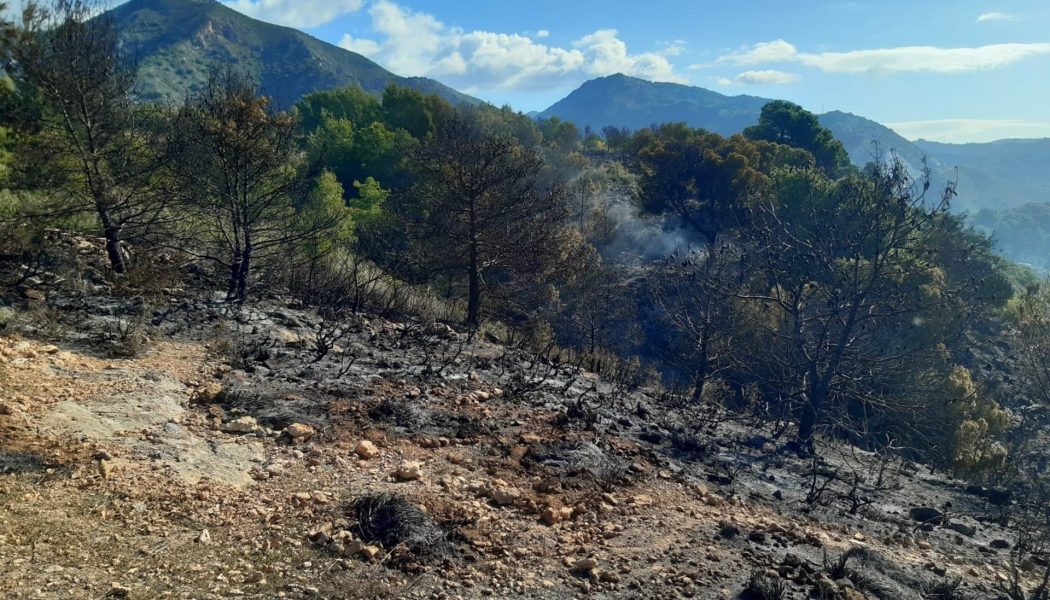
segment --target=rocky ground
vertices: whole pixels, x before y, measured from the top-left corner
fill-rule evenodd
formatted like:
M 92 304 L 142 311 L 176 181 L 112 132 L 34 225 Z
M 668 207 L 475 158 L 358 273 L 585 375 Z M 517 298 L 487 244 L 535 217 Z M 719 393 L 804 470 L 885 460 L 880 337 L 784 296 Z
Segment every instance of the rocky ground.
M 64 295 L 33 293 L 8 310 L 0 350 L 0 592 L 6 598 L 574 598 L 737 598 L 752 578 L 784 584 L 784 598 L 998 598 L 1014 536 L 997 525 L 1003 500 L 917 466 L 829 444 L 818 462 L 784 452 L 770 430 L 716 411 L 681 407 L 655 389 L 626 386 L 439 325 L 358 316 L 330 335 L 334 347 L 323 357 L 314 348 L 332 324 L 280 297 L 238 310 L 173 292 L 159 309 L 105 295 Z M 956 596 L 942 595 L 958 579 L 963 584 Z

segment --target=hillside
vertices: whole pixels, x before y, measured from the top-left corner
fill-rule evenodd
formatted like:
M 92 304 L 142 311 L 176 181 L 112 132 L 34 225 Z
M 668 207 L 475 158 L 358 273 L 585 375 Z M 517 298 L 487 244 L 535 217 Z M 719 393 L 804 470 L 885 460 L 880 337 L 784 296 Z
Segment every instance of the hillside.
M 894 151 L 914 169 L 918 169 L 922 159 L 926 157 L 937 181 L 958 180 L 959 197 L 955 205 L 958 210 L 973 211 L 988 207 L 1012 207 L 1044 200 L 1050 187 L 1050 173 L 1040 166 L 1050 161 L 1050 140 L 1010 140 L 985 144 L 956 145 L 909 141 L 887 127 L 864 117 L 834 110 L 820 116 L 821 121 L 845 146 L 854 164 L 861 166 L 873 159 L 875 141 L 882 152 Z M 745 95 L 729 96 L 701 88 L 677 84 L 649 82 L 621 74 L 589 81 L 540 114 L 538 118 L 558 117 L 595 130 L 608 126 L 636 129 L 660 123 L 681 122 L 725 135 L 737 133 L 756 122 L 762 107 L 769 99 Z
M 619 74 L 588 81 L 569 95 L 538 115 L 541 119 L 555 116 L 575 123 L 579 128 L 590 127 L 595 130 L 610 126 L 638 129 L 661 123 L 683 122 L 724 135 L 731 135 L 754 123 L 767 99 L 749 96 L 728 97 L 702 88 L 670 83 L 651 82 Z
M 167 289 L 168 308 L 155 309 L 104 285 L 85 296 L 70 279 L 34 283 L 26 303 L 7 297 L 0 343 L 0 565 L 0 594 L 7 598 L 536 598 L 756 598 L 744 590 L 752 576 L 785 590 L 779 599 L 894 600 L 995 597 L 1009 579 L 1010 549 L 1018 533 L 1000 525 L 1001 508 L 988 492 L 918 466 L 829 442 L 818 463 L 785 452 L 774 428 L 667 402 L 658 387 L 626 388 L 614 381 L 433 323 L 354 315 L 343 348 L 319 361 L 312 351 L 323 320 L 285 297 L 241 308 L 208 301 L 206 289 Z M 101 267 L 102 247 L 80 237 L 55 246 L 70 249 L 84 271 Z M 108 333 L 129 322 L 142 322 L 146 338 L 135 351 Z M 960 596 L 933 595 L 961 578 Z M 1024 571 L 1025 581 L 1036 582 L 1037 571 Z
M 1050 139 L 1012 139 L 985 143 L 963 144 L 946 144 L 920 140 L 914 143 L 917 148 L 937 158 L 942 167 L 948 169 L 958 168 L 959 188 L 985 191 L 987 202 L 981 202 L 979 206 L 991 209 L 1018 208 L 1025 205 L 1050 201 L 1050 176 L 1046 168 L 1050 154 Z
M 132 0 L 109 12 L 119 33 L 122 45 L 140 66 L 140 98 L 149 101 L 178 101 L 203 83 L 212 69 L 231 67 L 248 72 L 259 81 L 264 94 L 273 97 L 280 106 L 288 106 L 307 93 L 349 85 L 359 86 L 369 92 L 378 93 L 391 83 L 438 95 L 454 103 L 474 103 L 478 101 L 431 79 L 399 77 L 365 57 L 319 40 L 299 31 L 254 20 L 213 0 Z

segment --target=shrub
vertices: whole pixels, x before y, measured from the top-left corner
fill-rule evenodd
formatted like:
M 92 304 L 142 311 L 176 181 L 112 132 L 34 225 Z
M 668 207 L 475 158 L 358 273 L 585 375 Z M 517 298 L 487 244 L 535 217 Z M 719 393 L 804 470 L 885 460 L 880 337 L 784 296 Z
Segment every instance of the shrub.
M 753 571 L 750 575 L 749 579 L 743 591 L 740 596 L 740 600 L 782 600 L 786 595 L 786 585 L 783 580 L 777 577 L 757 571 Z
M 357 530 L 361 537 L 367 541 L 380 543 L 390 551 L 398 547 L 403 547 L 417 554 L 435 558 L 445 556 L 451 552 L 451 545 L 447 533 L 427 514 L 403 497 L 389 494 L 374 494 L 358 498 L 352 505 L 357 517 Z

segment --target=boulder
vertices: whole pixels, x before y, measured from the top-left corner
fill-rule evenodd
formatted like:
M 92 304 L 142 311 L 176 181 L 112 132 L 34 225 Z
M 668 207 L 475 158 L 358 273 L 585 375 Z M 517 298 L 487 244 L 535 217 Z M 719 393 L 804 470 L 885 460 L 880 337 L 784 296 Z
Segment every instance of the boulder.
M 303 442 L 307 441 L 313 437 L 315 433 L 314 427 L 301 423 L 292 423 L 284 431 L 287 436 L 294 441 L 299 442 Z
M 930 507 L 914 507 L 909 512 L 912 519 L 921 523 L 940 525 L 944 520 L 944 515 L 940 510 Z
M 574 564 L 574 570 L 579 571 L 592 571 L 596 569 L 598 565 L 596 558 L 588 557 L 577 560 Z
M 405 461 L 393 472 L 394 478 L 400 481 L 414 481 L 422 478 L 421 464 L 417 461 Z
M 226 423 L 222 426 L 222 431 L 229 433 L 247 434 L 255 432 L 259 427 L 256 419 L 250 416 L 243 416 Z
M 362 459 L 368 460 L 376 457 L 380 455 L 380 451 L 372 441 L 368 440 L 362 440 L 355 446 L 355 453 Z
M 958 522 L 953 522 L 948 525 L 948 528 L 962 535 L 969 537 L 973 537 L 977 532 L 977 527 L 972 525 Z
M 213 382 L 202 386 L 197 389 L 192 398 L 193 402 L 201 404 L 213 404 L 222 396 L 224 389 L 223 385 L 217 382 Z

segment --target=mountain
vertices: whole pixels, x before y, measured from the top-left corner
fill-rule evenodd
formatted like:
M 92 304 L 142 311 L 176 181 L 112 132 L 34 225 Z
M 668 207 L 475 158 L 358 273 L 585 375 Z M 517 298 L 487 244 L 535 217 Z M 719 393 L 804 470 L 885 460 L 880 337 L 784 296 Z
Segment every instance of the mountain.
M 735 134 L 756 123 L 762 108 L 771 99 L 747 95 L 729 96 L 698 87 L 669 83 L 651 82 L 619 74 L 589 81 L 540 114 L 538 118 L 557 117 L 574 122 L 578 127 L 591 127 L 594 131 L 609 126 L 638 129 L 661 123 L 681 122 L 724 135 Z M 835 111 L 820 115 L 821 124 L 830 129 L 843 144 L 855 164 L 863 165 L 872 160 L 876 152 L 875 139 L 881 152 L 895 151 L 911 166 L 918 168 L 925 154 L 923 150 L 879 123 L 848 113 Z
M 981 203 L 981 207 L 994 209 L 1017 208 L 1032 203 L 1050 202 L 1050 173 L 1047 168 L 1050 163 L 1050 139 L 1010 139 L 986 143 L 949 144 L 918 140 L 914 145 L 930 155 L 936 157 L 942 168 L 952 172 L 956 171 L 960 190 L 980 190 L 986 194 L 989 201 Z
M 1050 171 L 1044 166 L 1050 163 L 1050 140 L 1012 140 L 983 144 L 942 144 L 922 141 L 911 142 L 887 127 L 864 117 L 838 111 L 819 115 L 820 121 L 843 143 L 853 163 L 861 167 L 879 154 L 894 152 L 917 173 L 925 157 L 936 183 L 957 179 L 959 194 L 954 206 L 959 210 L 973 211 L 989 207 L 1017 207 L 1028 203 L 1050 201 Z M 538 118 L 558 117 L 595 130 L 610 126 L 638 129 L 661 123 L 680 122 L 725 135 L 737 133 L 757 122 L 762 107 L 769 99 L 746 95 L 728 96 L 702 88 L 670 83 L 656 83 L 622 75 L 614 75 L 589 81 L 540 114 Z
M 671 83 L 651 82 L 618 74 L 587 81 L 568 96 L 539 114 L 539 118 L 558 117 L 572 122 L 580 128 L 589 127 L 595 131 L 607 126 L 625 127 L 631 129 L 640 129 L 655 124 L 674 122 L 685 122 L 691 125 L 724 135 L 731 135 L 756 122 L 760 111 L 767 99 L 750 96 L 727 96 L 701 88 Z
M 356 84 L 368 92 L 378 93 L 391 83 L 438 95 L 456 104 L 477 103 L 475 99 L 431 79 L 397 76 L 363 56 L 319 40 L 297 30 L 266 23 L 248 17 L 214 0 L 132 0 L 106 13 L 113 19 L 122 46 L 138 64 L 140 75 L 139 98 L 148 101 L 177 101 L 203 84 L 213 68 L 233 67 L 255 76 L 263 93 L 272 97 L 279 106 L 289 106 L 309 92 Z

